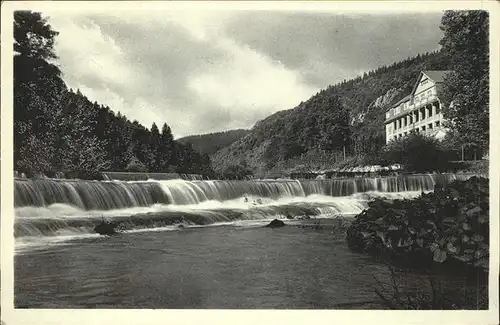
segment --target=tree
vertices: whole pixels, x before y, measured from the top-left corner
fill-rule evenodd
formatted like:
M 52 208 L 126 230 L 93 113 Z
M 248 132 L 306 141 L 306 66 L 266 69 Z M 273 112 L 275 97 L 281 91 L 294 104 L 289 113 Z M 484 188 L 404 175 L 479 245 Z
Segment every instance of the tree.
M 92 177 L 98 175 L 100 171 L 107 170 L 110 166 L 110 162 L 104 149 L 106 141 L 98 138 L 95 134 L 99 110 L 86 98 L 78 90 L 77 93 L 67 92 L 62 101 L 62 107 L 58 111 L 56 128 L 58 132 L 56 138 L 56 150 L 58 161 L 53 163 L 53 168 L 66 172 L 83 177 Z
M 139 160 L 136 156 L 132 156 L 132 157 L 127 165 L 125 169 L 128 172 L 142 172 L 144 173 L 148 171 L 147 168 L 144 163 Z
M 160 138 L 160 146 L 157 152 L 158 166 L 161 171 L 167 171 L 171 165 L 176 165 L 174 147 L 175 142 L 174 141 L 171 129 L 165 122 L 162 127 L 162 132 Z
M 152 171 L 159 172 L 162 170 L 161 161 L 162 160 L 161 153 L 162 147 L 161 149 L 162 144 L 161 137 L 159 130 L 156 124 L 157 123 L 153 123 L 151 129 L 150 134 L 151 132 L 151 148 L 150 148 L 152 155 L 152 159 L 150 168 Z
M 449 121 L 449 127 L 455 130 L 458 138 L 458 142 L 463 146 L 468 146 L 487 151 L 489 146 L 489 43 L 488 39 L 489 17 L 487 11 L 446 11 L 442 19 L 440 28 L 445 32 L 443 38 L 440 42 L 443 52 L 451 61 L 454 72 L 445 77 L 441 99 L 444 105 L 443 113 L 445 118 Z
M 53 62 L 57 57 L 54 51 L 54 41 L 58 33 L 52 29 L 46 18 L 42 18 L 40 13 L 29 11 L 15 11 L 14 16 L 14 161 L 16 168 L 26 171 L 32 169 L 36 172 L 43 165 L 48 166 L 55 159 L 51 154 L 55 153 L 49 148 L 54 146 L 55 137 L 57 133 L 55 124 L 62 95 L 67 88 L 61 77 L 61 71 Z M 42 157 L 46 160 L 41 166 L 37 161 L 37 157 Z M 39 143 L 39 147 L 33 146 L 34 143 Z M 22 148 L 28 145 L 32 148 Z
M 252 171 L 247 167 L 239 164 L 234 164 L 236 165 L 230 165 L 225 168 L 221 175 L 223 179 L 237 180 L 244 179 L 249 176 L 253 175 Z

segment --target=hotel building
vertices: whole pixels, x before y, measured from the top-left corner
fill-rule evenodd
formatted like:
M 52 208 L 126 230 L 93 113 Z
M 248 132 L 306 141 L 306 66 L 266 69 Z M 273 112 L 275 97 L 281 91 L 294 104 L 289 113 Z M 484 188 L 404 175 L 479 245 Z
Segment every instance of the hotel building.
M 441 139 L 445 136 L 446 132 L 443 126 L 443 119 L 441 103 L 439 99 L 439 95 L 444 76 L 451 71 L 422 71 L 419 76 L 417 81 L 413 88 L 411 93 L 388 109 L 386 113 L 385 125 L 386 135 L 386 143 L 405 136 L 412 132 L 416 132 L 421 133 Z

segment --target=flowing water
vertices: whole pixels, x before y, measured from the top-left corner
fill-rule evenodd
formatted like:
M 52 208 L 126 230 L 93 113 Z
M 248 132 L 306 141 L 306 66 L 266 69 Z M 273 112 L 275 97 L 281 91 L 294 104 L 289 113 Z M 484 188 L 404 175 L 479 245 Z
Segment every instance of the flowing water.
M 347 250 L 343 232 L 330 227 L 338 215 L 349 218 L 363 210 L 372 198 L 382 196 L 394 199 L 415 197 L 423 191 L 431 191 L 435 184 L 470 177 L 466 175 L 413 175 L 397 177 L 297 181 L 293 180 L 220 181 L 188 180 L 133 181 L 15 180 L 15 230 L 16 246 L 15 294 L 17 307 L 190 308 L 333 308 L 341 304 L 375 299 L 371 286 L 374 274 L 384 274 L 383 268 L 365 257 Z M 262 227 L 274 218 L 306 216 L 320 219 L 326 230 L 314 231 L 298 227 L 298 221 L 286 220 L 287 228 L 271 229 Z M 121 236 L 104 237 L 94 234 L 93 228 L 104 219 L 118 222 L 124 232 Z

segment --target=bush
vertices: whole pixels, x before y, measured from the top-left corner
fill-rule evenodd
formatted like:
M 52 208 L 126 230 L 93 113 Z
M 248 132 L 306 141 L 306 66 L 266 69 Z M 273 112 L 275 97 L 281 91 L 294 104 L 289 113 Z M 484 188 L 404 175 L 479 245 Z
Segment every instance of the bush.
M 387 144 L 384 149 L 383 158 L 388 163 L 399 163 L 405 166 L 408 171 L 417 172 L 425 172 L 440 171 L 444 170 L 451 159 L 450 154 L 438 140 L 432 137 L 428 137 L 417 133 L 413 133 L 400 139 L 394 140 Z
M 138 158 L 134 157 L 132 157 L 130 161 L 126 167 L 126 171 L 129 172 L 142 172 L 144 173 L 148 171 L 147 168 L 144 163 L 141 162 Z
M 369 203 L 369 208 L 356 216 L 354 221 L 347 231 L 347 240 L 350 248 L 403 261 L 407 261 L 424 266 L 434 262 L 441 263 L 445 262 L 488 269 L 489 243 L 489 192 L 488 179 L 474 177 L 466 181 L 456 181 L 445 187 L 436 187 L 433 193 L 423 194 L 415 200 L 394 200 L 376 199 Z

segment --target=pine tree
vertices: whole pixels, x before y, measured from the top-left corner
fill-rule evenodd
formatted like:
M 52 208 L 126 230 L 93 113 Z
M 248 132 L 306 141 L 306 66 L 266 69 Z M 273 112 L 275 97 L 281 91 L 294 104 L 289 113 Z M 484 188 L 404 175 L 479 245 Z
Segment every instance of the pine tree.
M 161 153 L 161 136 L 158 129 L 157 125 L 153 122 L 151 129 L 151 150 L 153 157 L 152 163 L 150 169 L 156 172 L 160 172 L 162 169 L 161 162 L 162 158 Z

